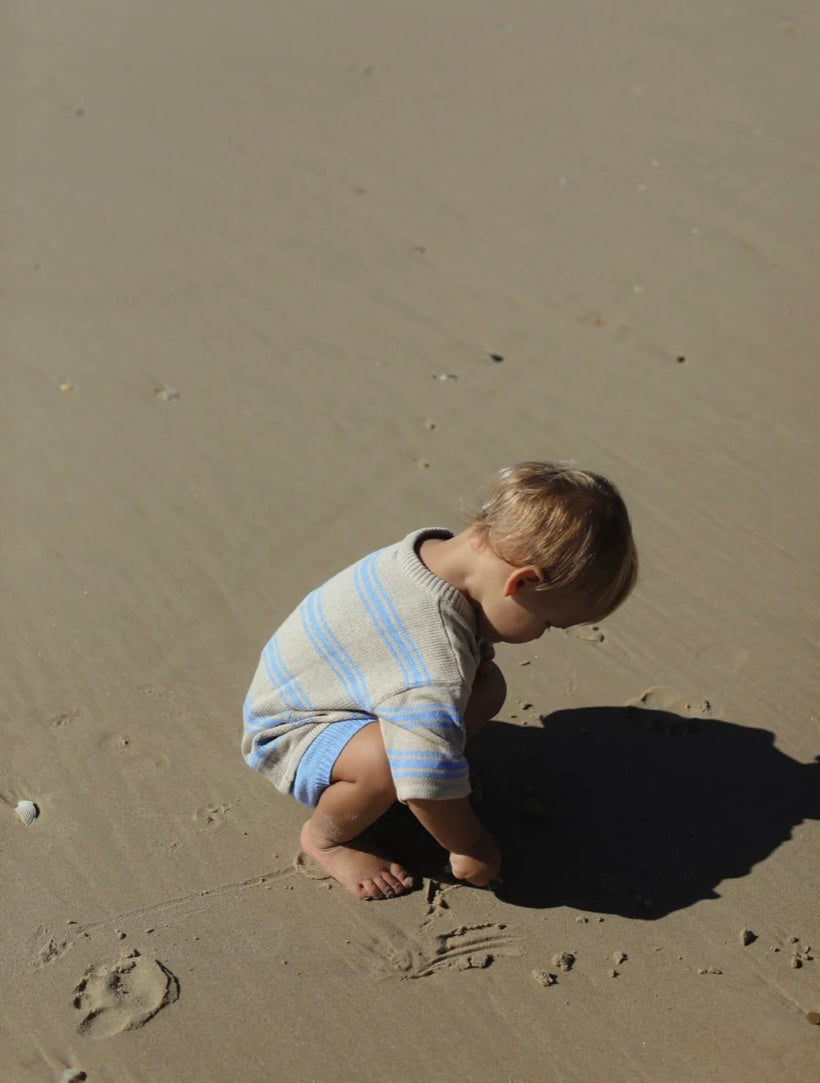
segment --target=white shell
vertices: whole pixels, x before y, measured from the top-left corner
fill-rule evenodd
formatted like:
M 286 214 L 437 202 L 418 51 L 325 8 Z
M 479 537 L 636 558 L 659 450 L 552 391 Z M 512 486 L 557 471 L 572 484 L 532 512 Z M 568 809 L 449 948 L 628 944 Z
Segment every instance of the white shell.
M 28 826 L 34 822 L 39 814 L 39 810 L 35 803 L 28 800 L 22 800 L 18 802 L 15 810 L 20 819 Z

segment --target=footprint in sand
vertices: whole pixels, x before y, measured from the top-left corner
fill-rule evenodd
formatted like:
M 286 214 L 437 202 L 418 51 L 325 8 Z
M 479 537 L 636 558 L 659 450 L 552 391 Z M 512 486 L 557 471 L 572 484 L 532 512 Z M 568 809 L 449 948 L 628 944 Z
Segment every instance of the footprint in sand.
M 233 820 L 232 805 L 223 802 L 218 804 L 208 804 L 198 809 L 194 814 L 193 819 L 201 825 L 202 830 L 215 831 Z
M 74 991 L 74 1007 L 84 1015 L 78 1028 L 80 1034 L 95 1038 L 107 1038 L 124 1031 L 141 1027 L 163 1008 L 179 997 L 179 983 L 175 976 L 157 960 L 144 957 L 134 950 L 121 955 L 113 964 L 93 966 L 88 969 Z
M 673 689 L 655 685 L 627 704 L 620 722 L 627 727 L 647 729 L 656 734 L 677 737 L 696 735 L 703 730 L 703 720 L 711 718 L 711 705 L 708 700 L 687 698 Z

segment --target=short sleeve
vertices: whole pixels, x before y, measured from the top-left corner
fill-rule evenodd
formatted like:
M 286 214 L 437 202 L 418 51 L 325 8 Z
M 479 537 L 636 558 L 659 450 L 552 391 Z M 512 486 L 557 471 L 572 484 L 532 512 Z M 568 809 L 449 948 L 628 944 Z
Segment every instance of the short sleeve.
M 466 733 L 461 710 L 451 688 L 431 686 L 406 690 L 379 704 L 376 709 L 391 771 L 399 800 L 403 802 L 413 799 L 452 799 L 466 796 L 470 793 L 469 770 L 464 752 Z

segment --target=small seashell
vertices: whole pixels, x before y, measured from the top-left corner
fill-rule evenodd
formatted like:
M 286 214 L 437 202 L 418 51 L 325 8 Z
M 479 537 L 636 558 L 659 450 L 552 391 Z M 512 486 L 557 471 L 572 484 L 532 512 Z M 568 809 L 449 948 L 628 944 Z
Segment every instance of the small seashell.
M 39 810 L 36 804 L 28 800 L 22 800 L 18 802 L 15 810 L 20 819 L 28 826 L 32 824 L 39 814 Z

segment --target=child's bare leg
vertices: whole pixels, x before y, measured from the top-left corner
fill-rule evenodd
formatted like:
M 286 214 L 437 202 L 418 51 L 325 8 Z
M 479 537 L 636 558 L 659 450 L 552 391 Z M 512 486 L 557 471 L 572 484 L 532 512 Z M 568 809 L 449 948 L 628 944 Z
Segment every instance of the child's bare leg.
M 363 727 L 346 745 L 333 768 L 330 785 L 323 792 L 310 820 L 305 823 L 301 835 L 301 847 L 346 888 L 363 899 L 388 898 L 402 893 L 413 885 L 412 878 L 403 867 L 380 854 L 361 837 L 362 833 L 397 800 L 379 724 L 374 722 Z

